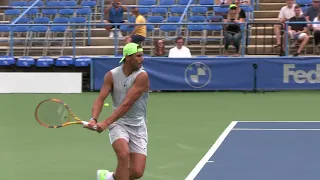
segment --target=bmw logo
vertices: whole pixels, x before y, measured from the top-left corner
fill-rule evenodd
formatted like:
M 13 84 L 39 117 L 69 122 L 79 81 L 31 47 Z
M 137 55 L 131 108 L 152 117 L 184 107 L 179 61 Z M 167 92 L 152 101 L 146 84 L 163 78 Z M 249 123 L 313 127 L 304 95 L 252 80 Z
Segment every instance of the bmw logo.
M 190 86 L 194 88 L 202 88 L 206 86 L 210 82 L 211 78 L 211 71 L 209 67 L 205 64 L 200 62 L 196 62 L 191 64 L 185 69 L 185 80 L 189 86 Z

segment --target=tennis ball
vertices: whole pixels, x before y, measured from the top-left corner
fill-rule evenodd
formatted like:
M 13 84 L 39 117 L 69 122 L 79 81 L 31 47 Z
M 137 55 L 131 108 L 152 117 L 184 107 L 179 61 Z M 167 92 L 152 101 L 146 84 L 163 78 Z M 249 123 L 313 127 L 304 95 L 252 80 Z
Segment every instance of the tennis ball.
M 107 103 L 105 103 L 104 106 L 107 107 L 110 105 Z

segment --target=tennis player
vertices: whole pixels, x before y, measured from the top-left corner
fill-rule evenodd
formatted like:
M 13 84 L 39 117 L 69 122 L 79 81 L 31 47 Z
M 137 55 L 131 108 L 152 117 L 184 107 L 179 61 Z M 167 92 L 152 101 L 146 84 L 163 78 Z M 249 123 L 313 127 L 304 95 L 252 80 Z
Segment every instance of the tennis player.
M 92 111 L 92 117 L 89 124 L 86 128 L 96 131 L 100 133 L 108 128 L 110 140 L 113 148 L 117 156 L 118 164 L 115 172 L 110 172 L 107 170 L 97 170 L 97 180 L 131 180 L 138 179 L 142 177 L 146 166 L 147 148 L 148 139 L 146 121 L 146 109 L 149 92 L 149 80 L 147 72 L 143 70 L 142 66 L 143 58 L 143 50 L 137 43 L 128 43 L 123 50 L 123 57 L 120 61 L 121 65 L 108 72 L 105 76 L 104 83 L 97 98 L 94 103 Z M 113 113 L 106 119 L 100 122 L 96 122 L 102 109 L 103 104 L 109 93 L 111 93 L 113 102 Z

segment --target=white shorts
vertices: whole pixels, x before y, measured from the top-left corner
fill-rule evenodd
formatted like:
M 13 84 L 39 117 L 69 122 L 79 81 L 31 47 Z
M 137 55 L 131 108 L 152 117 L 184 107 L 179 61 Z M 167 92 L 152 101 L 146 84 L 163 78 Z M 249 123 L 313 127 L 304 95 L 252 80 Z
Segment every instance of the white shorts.
M 290 34 L 291 39 L 300 40 L 301 40 L 307 36 L 307 34 L 305 33 L 295 34 L 291 31 L 289 31 L 289 36 Z
M 122 138 L 126 140 L 129 144 L 129 149 L 130 153 L 138 153 L 147 156 L 147 148 L 148 140 L 147 127 L 145 124 L 141 126 L 131 126 L 120 123 L 115 122 L 108 127 L 109 131 L 109 136 L 111 144 L 118 139 Z

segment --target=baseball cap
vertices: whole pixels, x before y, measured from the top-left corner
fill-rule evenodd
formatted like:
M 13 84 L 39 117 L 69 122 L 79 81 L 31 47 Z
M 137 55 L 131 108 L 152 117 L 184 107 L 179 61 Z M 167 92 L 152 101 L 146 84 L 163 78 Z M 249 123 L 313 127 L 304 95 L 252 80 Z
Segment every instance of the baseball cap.
M 119 63 L 123 62 L 123 60 L 124 60 L 126 56 L 132 55 L 138 52 L 143 52 L 143 48 L 139 45 L 135 43 L 129 43 L 125 45 L 123 51 L 123 57 L 120 61 Z
M 231 4 L 229 7 L 229 9 L 237 8 L 238 7 L 234 4 Z

